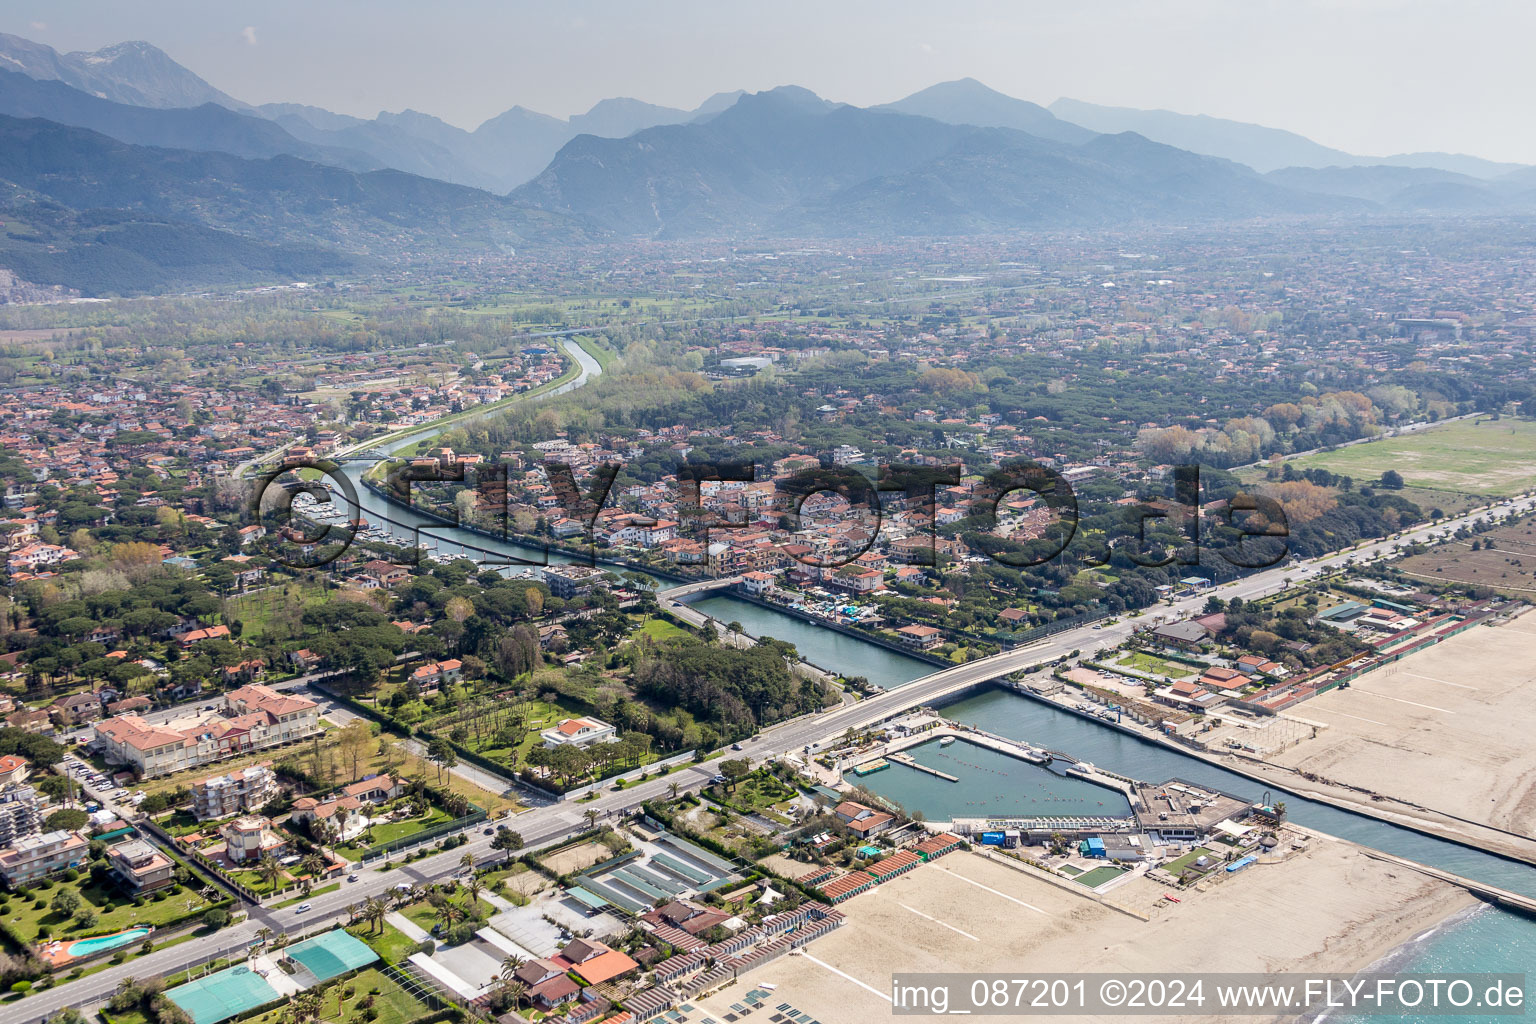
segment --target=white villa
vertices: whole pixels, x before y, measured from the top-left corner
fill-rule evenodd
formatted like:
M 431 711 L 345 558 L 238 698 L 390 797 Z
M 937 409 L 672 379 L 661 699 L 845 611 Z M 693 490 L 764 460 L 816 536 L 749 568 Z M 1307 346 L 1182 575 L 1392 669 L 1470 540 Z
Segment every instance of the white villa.
M 596 743 L 616 741 L 618 737 L 615 727 L 594 717 L 564 719 L 555 726 L 542 732 L 541 737 L 546 748 L 553 748 L 565 745 L 573 745 L 584 748 Z

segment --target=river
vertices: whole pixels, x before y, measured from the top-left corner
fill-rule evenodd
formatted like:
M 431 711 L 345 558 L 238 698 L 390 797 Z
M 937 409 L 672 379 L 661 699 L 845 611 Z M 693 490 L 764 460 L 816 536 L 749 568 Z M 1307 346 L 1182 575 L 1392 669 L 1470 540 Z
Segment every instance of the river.
M 1260 797 L 1262 785 L 1171 749 L 1007 691 L 989 690 L 947 706 L 946 715 L 1000 734 L 1068 753 L 1115 772 L 1152 782 L 1177 776 L 1244 797 Z M 1288 815 L 1299 824 L 1520 893 L 1536 896 L 1536 868 L 1309 800 L 1272 787 L 1271 799 L 1285 802 Z M 876 645 L 728 595 L 715 593 L 694 601 L 694 606 L 723 622 L 739 621 L 748 633 L 792 642 L 807 661 L 844 675 L 861 675 L 889 689 L 935 671 L 934 666 Z M 1489 907 L 1436 930 L 1400 953 L 1399 960 L 1414 970 L 1522 971 L 1536 961 L 1536 920 Z M 966 814 L 966 803 L 1003 806 L 1015 800 L 999 782 L 1024 792 L 1045 782 L 1052 800 L 1065 793 L 1038 768 L 1006 757 L 1007 764 L 987 762 L 993 773 L 968 785 L 946 783 L 899 765 L 860 780 L 872 790 L 902 802 L 914 799 L 932 819 Z M 547 556 L 532 548 L 438 525 L 428 518 L 382 501 L 358 483 L 359 501 L 366 517 L 377 523 L 394 520 L 390 530 L 408 543 L 413 527 L 430 527 L 437 551 L 483 558 L 488 550 L 538 565 Z M 601 372 L 601 366 L 575 343 L 559 343 L 582 367 L 578 377 L 547 394 L 569 392 Z M 430 427 L 391 442 L 385 450 L 398 451 L 442 431 Z M 364 468 L 350 463 L 345 471 L 356 483 Z M 550 552 L 548 562 L 569 562 L 571 557 Z M 921 752 L 924 762 L 936 756 Z

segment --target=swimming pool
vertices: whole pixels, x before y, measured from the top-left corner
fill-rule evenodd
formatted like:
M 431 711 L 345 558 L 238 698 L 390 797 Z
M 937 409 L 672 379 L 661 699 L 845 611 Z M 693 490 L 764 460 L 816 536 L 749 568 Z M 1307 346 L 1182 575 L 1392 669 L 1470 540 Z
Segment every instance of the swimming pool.
M 149 934 L 151 929 L 147 927 L 138 927 L 118 933 L 79 940 L 71 943 L 66 950 L 69 955 L 76 957 L 82 957 L 109 950 L 131 943 Z

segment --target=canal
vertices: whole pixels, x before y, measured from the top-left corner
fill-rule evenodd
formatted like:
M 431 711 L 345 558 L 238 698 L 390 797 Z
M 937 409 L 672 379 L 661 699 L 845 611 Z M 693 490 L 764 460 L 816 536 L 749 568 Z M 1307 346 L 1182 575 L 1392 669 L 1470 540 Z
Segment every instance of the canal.
M 1174 750 L 1004 690 L 990 689 L 947 706 L 947 716 L 1022 741 L 1065 752 L 1114 772 L 1150 782 L 1177 777 L 1247 798 L 1258 798 L 1265 790 L 1260 784 Z M 1080 805 L 1084 812 L 1101 797 L 1060 785 L 1067 780 L 1052 772 L 999 754 L 996 759 L 971 756 L 979 765 L 984 759 L 992 774 L 976 772 L 973 782 L 952 784 L 899 765 L 860 780 L 872 790 L 938 819 L 966 815 L 966 809 Z M 1536 868 L 1303 798 L 1284 790 L 1270 789 L 1271 800 L 1285 802 L 1288 816 L 1301 825 L 1517 892 L 1536 896 Z M 693 606 L 722 622 L 739 622 L 749 634 L 790 641 L 809 662 L 843 675 L 861 675 L 886 688 L 896 687 L 935 671 L 934 666 L 876 645 L 725 594 L 714 593 L 694 601 Z M 1536 961 L 1536 920 L 1489 907 L 1421 938 L 1401 953 L 1401 969 L 1481 971 L 1523 970 Z M 377 523 L 392 519 L 391 532 L 409 544 L 413 527 L 430 527 L 436 551 L 482 559 L 488 551 L 539 564 L 547 557 L 539 550 L 441 526 L 425 517 L 382 501 L 358 483 L 359 502 L 366 517 Z M 578 345 L 561 343 L 583 368 L 580 376 L 553 393 L 571 390 L 602 370 Z M 393 442 L 388 449 L 396 452 L 440 431 L 426 430 Z M 914 756 L 940 767 L 937 747 L 915 749 Z M 363 469 L 350 465 L 346 471 L 356 483 Z M 568 556 L 550 553 L 548 562 L 571 562 Z M 532 566 L 511 571 L 538 572 Z

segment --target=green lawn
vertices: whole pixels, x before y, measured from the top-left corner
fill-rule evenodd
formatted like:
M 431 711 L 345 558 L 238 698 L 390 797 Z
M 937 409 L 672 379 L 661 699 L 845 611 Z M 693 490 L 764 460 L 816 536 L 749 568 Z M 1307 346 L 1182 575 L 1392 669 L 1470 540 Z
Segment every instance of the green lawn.
M 49 889 L 35 888 L 29 899 L 13 893 L 0 909 L 0 916 L 25 938 L 35 941 L 40 929 L 46 928 L 51 938 L 76 938 L 109 933 L 141 925 L 163 926 L 188 914 L 196 914 L 212 905 L 193 888 L 183 888 L 179 894 L 144 898 L 142 906 L 135 906 L 134 901 L 112 886 L 100 886 L 90 882 L 88 874 L 72 883 L 56 879 Z M 79 928 L 70 917 L 58 915 L 49 905 L 61 890 L 73 890 L 96 914 L 96 921 L 87 928 Z
M 680 639 L 688 639 L 692 636 L 689 632 L 662 618 L 648 618 L 640 627 L 638 632 L 659 642 L 663 642 Z
M 441 922 L 438 912 L 429 902 L 423 900 L 409 905 L 402 910 L 406 918 L 430 933 L 433 927 Z M 480 916 L 486 919 L 499 911 L 482 898 L 478 902 Z M 467 896 L 467 891 L 461 889 L 448 897 L 449 902 L 464 907 Z
M 1506 496 L 1530 489 L 1536 481 L 1536 421 L 1505 418 L 1498 420 L 1459 421 L 1408 435 L 1288 460 L 1298 471 L 1318 467 L 1354 478 L 1357 487 L 1375 480 L 1386 470 L 1397 470 L 1408 485 L 1435 490 L 1467 492 L 1491 496 Z
M 369 925 L 361 924 L 347 928 L 348 932 L 368 944 L 387 963 L 396 963 L 407 958 L 417 950 L 417 944 L 393 926 L 384 921 L 381 931 L 374 931 Z
M 762 772 L 755 772 L 736 787 L 735 791 L 726 798 L 736 806 L 752 810 L 762 810 L 789 799 L 796 795 L 796 790 L 770 775 Z
M 349 860 L 356 861 L 361 859 L 364 851 L 370 847 L 406 838 L 455 819 L 446 811 L 433 805 L 428 814 L 372 826 L 370 830 L 347 844 L 335 847 L 335 852 Z
M 1118 660 L 1113 664 L 1135 670 L 1178 678 L 1197 674 L 1198 670 L 1192 666 L 1166 660 L 1140 652 L 1133 652 Z
M 495 744 L 491 733 L 485 732 L 477 739 L 472 723 L 463 723 L 469 734 L 463 746 L 490 759 L 511 767 L 517 767 L 523 763 L 529 750 L 540 741 L 540 732 L 566 718 L 579 717 L 589 712 L 572 701 L 560 700 L 552 702 L 532 698 L 526 702 L 526 729 L 516 747 Z M 445 716 L 440 715 L 423 723 L 434 734 L 447 736 L 452 728 L 451 715 Z
M 1165 865 L 1164 869 L 1175 876 L 1179 875 L 1184 869 L 1194 863 L 1197 858 L 1203 855 L 1209 857 L 1213 860 L 1221 859 L 1204 847 L 1197 847 L 1188 853 Z

